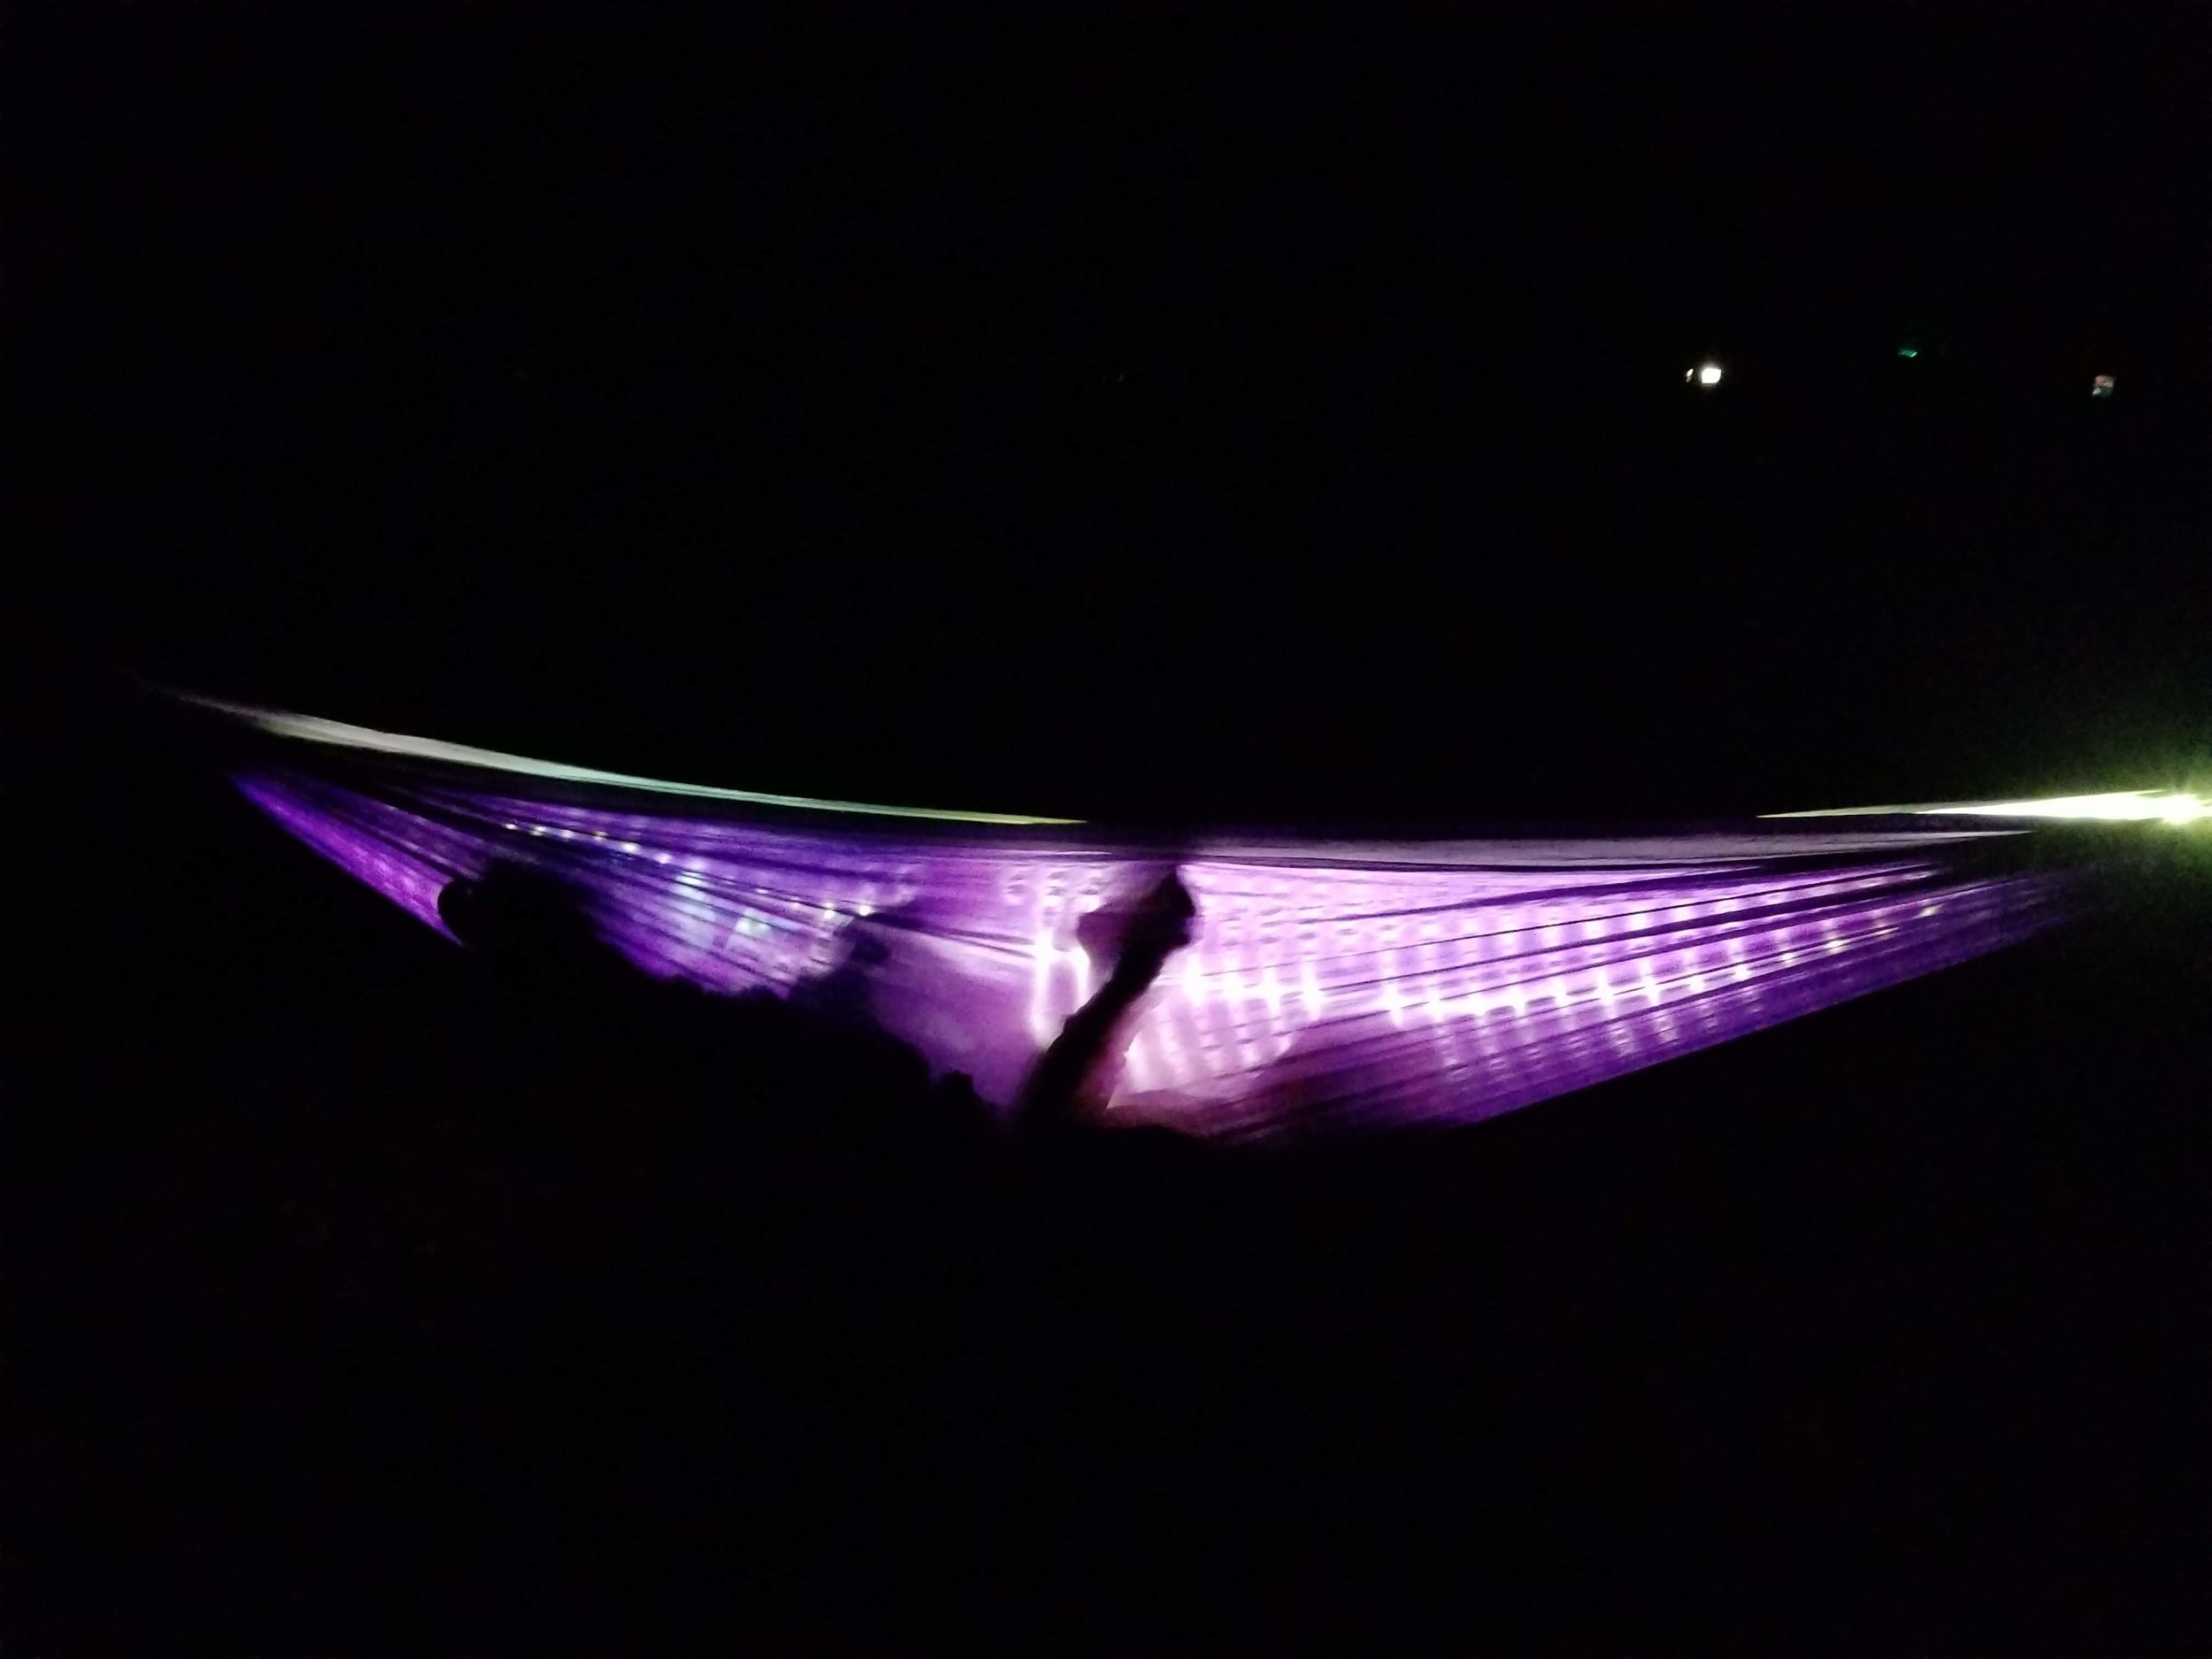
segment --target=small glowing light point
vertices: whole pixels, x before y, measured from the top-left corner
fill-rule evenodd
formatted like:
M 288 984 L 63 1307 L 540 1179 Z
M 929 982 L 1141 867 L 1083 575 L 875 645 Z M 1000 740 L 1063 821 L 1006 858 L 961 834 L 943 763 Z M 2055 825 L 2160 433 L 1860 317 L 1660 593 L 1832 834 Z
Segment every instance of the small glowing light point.
M 1699 366 L 1694 372 L 1696 383 L 1703 387 L 1710 388 L 1719 384 L 1723 377 L 1723 371 L 1718 365 L 1709 362 Z
M 2116 385 L 2115 377 L 2105 373 L 2093 376 L 2092 396 L 2097 398 L 2106 398 L 2112 396 Z

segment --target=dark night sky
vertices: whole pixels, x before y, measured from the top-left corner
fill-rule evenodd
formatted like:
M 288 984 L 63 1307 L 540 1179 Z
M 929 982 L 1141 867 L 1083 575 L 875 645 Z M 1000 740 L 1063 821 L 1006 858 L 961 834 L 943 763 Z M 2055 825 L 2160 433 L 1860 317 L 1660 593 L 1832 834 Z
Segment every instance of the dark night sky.
M 2034 841 L 2109 853 L 2107 913 L 2023 948 L 1453 1135 L 1324 1147 L 1309 1161 L 995 1168 L 842 1047 L 524 995 L 289 841 L 88 662 L 311 712 L 623 771 L 847 798 L 1187 820 L 1602 822 L 2212 779 L 2205 6 L 1365 7 L 1314 14 L 1152 6 L 693 8 L 72 3 L 0 9 L 5 670 L 16 693 L 0 795 L 15 976 L 0 1064 L 11 1374 L 0 1448 L 1 1586 L 27 1653 L 835 1651 L 837 1632 L 1043 1632 L 1003 1651 L 1193 1649 L 1207 1608 L 1259 1651 L 1649 1651 L 1856 1653 L 2205 1652 L 2206 882 L 2188 838 Z M 1707 353 L 1729 365 L 1716 395 L 1682 384 Z
M 23 613 L 44 639 L 200 687 L 560 757 L 762 787 L 1098 813 L 1487 818 L 1719 813 L 1845 801 L 2173 780 L 2206 743 L 2204 27 L 2193 8 L 1486 8 L 1333 20 L 1104 7 L 949 22 L 861 7 L 634 18 L 627 11 L 85 6 L 13 18 L 9 377 L 24 441 L 11 447 Z M 1732 366 L 1722 396 L 1686 393 L 1681 370 L 1709 351 Z M 2121 398 L 2088 403 L 2097 370 L 2120 373 Z

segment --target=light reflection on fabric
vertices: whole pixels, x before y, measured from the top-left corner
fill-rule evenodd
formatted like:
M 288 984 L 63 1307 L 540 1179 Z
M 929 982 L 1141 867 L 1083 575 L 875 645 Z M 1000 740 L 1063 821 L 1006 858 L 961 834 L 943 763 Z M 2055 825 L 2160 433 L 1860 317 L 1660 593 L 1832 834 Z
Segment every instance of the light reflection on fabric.
M 1199 909 L 1194 938 L 1148 994 L 1121 1073 L 1115 1110 L 1207 1135 L 1242 1138 L 1479 1119 L 1589 1085 L 1905 980 L 2016 941 L 2062 915 L 2064 888 L 2049 876 L 1993 872 L 1960 854 L 1985 837 L 1939 832 L 1846 835 L 1813 831 L 1606 842 L 1213 842 L 1174 859 Z M 442 933 L 436 898 L 445 883 L 511 859 L 557 874 L 573 888 L 596 931 L 641 971 L 724 992 L 792 991 L 841 973 L 858 980 L 869 1017 L 1002 1103 L 1104 973 L 1078 934 L 1083 918 L 1162 869 L 1157 851 L 1094 833 L 976 826 L 902 840 L 897 826 L 749 821 L 609 792 L 593 805 L 516 794 L 513 779 L 446 769 L 345 783 L 288 767 L 241 774 L 239 787 L 265 813 L 326 857 Z

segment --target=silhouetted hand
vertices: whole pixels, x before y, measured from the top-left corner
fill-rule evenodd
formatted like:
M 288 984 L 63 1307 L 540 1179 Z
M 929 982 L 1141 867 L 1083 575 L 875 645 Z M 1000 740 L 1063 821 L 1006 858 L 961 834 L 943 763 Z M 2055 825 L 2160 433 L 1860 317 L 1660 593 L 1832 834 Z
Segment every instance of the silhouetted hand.
M 1141 989 L 1155 979 L 1169 956 L 1190 942 L 1196 906 L 1177 873 L 1171 872 L 1132 907 L 1102 909 L 1083 918 L 1077 926 L 1077 939 L 1094 956 L 1111 959 L 1111 979 Z
M 1171 872 L 1150 890 L 1132 911 L 1094 913 L 1078 931 L 1087 949 L 1114 952 L 1114 965 L 1105 985 L 1064 1025 L 1032 1074 L 1019 1102 L 1017 1119 L 1039 1126 L 1070 1121 L 1079 1114 L 1086 1087 L 1119 1056 L 1127 1041 L 1127 1014 L 1156 979 L 1169 956 L 1190 942 L 1197 907 L 1177 873 Z

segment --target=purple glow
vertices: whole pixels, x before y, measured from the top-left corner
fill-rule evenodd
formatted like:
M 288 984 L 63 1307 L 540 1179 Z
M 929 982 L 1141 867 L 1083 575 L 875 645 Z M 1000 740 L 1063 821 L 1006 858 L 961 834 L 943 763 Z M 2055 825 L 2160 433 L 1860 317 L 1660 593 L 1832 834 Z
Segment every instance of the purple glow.
M 1970 873 L 1955 855 L 1980 833 L 1816 832 L 1627 842 L 1209 845 L 1178 862 L 1199 911 L 1193 944 L 1172 959 L 1142 1006 L 1112 1110 L 1220 1137 L 1479 1119 L 1740 1035 L 1992 950 L 2059 918 L 2058 891 L 2049 878 Z M 793 989 L 846 969 L 879 1025 L 918 1047 L 937 1071 L 967 1071 L 987 1099 L 1010 1101 L 1041 1049 L 1096 987 L 1102 972 L 1077 939 L 1080 919 L 1161 868 L 1156 856 L 1082 831 L 974 829 L 924 838 L 842 822 L 829 830 L 534 801 L 511 792 L 410 780 L 362 791 L 288 771 L 241 778 L 246 795 L 291 833 L 434 927 L 442 885 L 506 859 L 537 864 L 572 881 L 601 934 L 644 972 L 726 992 Z

